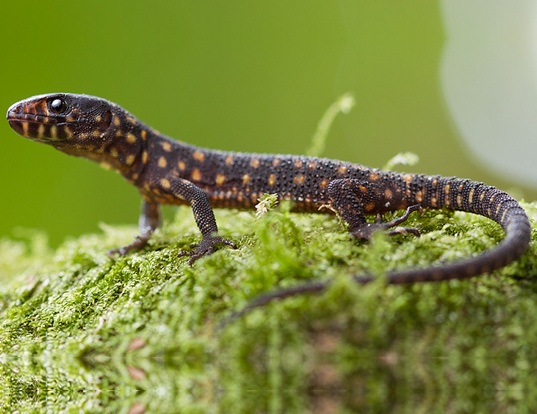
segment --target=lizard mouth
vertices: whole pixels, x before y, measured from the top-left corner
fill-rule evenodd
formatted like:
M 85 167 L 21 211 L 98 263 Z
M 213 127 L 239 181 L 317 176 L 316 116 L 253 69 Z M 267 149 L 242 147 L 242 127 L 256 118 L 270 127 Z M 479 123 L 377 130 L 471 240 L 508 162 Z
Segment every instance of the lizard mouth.
M 8 109 L 6 117 L 10 126 L 15 132 L 24 137 L 40 142 L 54 141 L 65 137 L 59 135 L 68 135 L 64 129 L 65 122 L 50 122 L 54 119 L 49 116 L 47 116 L 25 112 L 21 105 L 14 105 Z

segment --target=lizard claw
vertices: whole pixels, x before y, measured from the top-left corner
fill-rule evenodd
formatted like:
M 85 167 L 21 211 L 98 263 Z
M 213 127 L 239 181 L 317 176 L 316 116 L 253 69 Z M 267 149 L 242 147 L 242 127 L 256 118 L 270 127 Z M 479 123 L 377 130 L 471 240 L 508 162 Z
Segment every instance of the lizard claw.
M 110 257 L 117 255 L 122 256 L 126 255 L 132 251 L 140 250 L 142 248 L 146 245 L 153 232 L 147 232 L 139 235 L 135 237 L 134 241 L 127 245 L 119 248 L 112 249 L 107 251 L 107 255 Z
M 192 266 L 195 261 L 204 256 L 212 254 L 215 250 L 217 245 L 223 244 L 229 246 L 233 248 L 237 248 L 236 244 L 229 240 L 223 238 L 219 236 L 211 236 L 202 238 L 201 242 L 197 243 L 193 243 L 189 246 L 194 250 L 188 251 L 182 250 L 178 252 L 178 257 L 189 256 L 188 264 Z
M 386 233 L 391 236 L 398 234 L 412 234 L 416 236 L 420 236 L 419 230 L 415 228 L 399 227 L 397 226 L 405 221 L 406 221 L 410 214 L 415 211 L 422 212 L 422 208 L 419 204 L 408 207 L 403 215 L 388 222 L 381 222 L 378 218 L 376 223 L 370 224 L 369 223 L 363 226 L 358 228 L 351 233 L 356 239 L 363 240 L 370 240 L 375 231 L 381 230 L 392 229 Z

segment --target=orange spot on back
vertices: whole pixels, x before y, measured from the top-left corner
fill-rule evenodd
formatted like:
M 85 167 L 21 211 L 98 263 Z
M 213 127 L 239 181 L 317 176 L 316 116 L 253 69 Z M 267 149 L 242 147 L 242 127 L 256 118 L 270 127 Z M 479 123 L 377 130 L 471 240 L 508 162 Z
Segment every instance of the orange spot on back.
M 202 176 L 201 172 L 198 168 L 194 168 L 192 171 L 191 176 L 192 180 L 196 181 L 200 181 Z
M 137 139 L 137 138 L 134 134 L 129 132 L 128 134 L 127 132 L 126 139 L 125 137 L 127 143 L 132 144 L 136 143 Z
M 160 180 L 160 184 L 163 188 L 168 189 L 172 186 L 171 185 L 168 179 L 164 178 Z
M 372 212 L 375 208 L 375 204 L 373 203 L 369 203 L 365 205 L 364 206 L 364 211 L 368 213 L 368 212 Z
M 161 156 L 158 160 L 158 166 L 161 168 L 165 168 L 167 165 L 167 161 L 165 157 Z
M 196 161 L 203 162 L 205 161 L 205 155 L 202 151 L 196 150 L 192 155 L 192 156 Z
M 342 165 L 337 168 L 337 174 L 341 176 L 345 175 L 347 171 L 347 167 Z
M 369 176 L 369 180 L 372 181 L 376 181 L 380 178 L 380 174 L 377 172 L 371 172 Z

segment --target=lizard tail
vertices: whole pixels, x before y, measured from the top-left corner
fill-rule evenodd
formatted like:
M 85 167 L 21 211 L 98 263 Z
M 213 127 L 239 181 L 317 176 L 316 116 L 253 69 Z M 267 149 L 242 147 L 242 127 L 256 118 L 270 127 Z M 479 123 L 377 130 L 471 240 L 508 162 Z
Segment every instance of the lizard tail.
M 386 279 L 386 284 L 407 284 L 419 282 L 436 282 L 457 279 L 465 279 L 491 272 L 512 262 L 521 256 L 528 248 L 531 235 L 531 228 L 529 220 L 525 212 L 518 202 L 506 193 L 496 188 L 481 183 L 463 179 L 420 176 L 415 177 L 417 181 L 424 180 L 419 187 L 423 189 L 421 193 L 423 207 L 439 209 L 444 208 L 474 213 L 484 216 L 498 223 L 504 229 L 506 236 L 497 246 L 474 257 L 459 261 L 420 269 L 399 270 L 388 272 Z M 264 293 L 256 297 L 243 308 L 233 313 L 223 320 L 220 326 L 225 326 L 255 309 L 276 301 L 299 295 L 322 293 L 334 282 L 330 280 L 305 282 L 295 286 L 277 289 Z M 364 285 L 374 280 L 373 276 L 366 274 L 352 275 L 354 282 Z

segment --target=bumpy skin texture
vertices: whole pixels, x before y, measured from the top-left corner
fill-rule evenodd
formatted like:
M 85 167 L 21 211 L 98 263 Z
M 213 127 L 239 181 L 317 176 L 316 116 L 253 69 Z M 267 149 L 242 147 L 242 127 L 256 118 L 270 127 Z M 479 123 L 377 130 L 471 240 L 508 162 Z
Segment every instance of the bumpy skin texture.
M 140 234 L 133 243 L 111 252 L 122 254 L 143 247 L 159 225 L 161 204 L 190 204 L 203 239 L 191 252 L 180 252 L 178 256 L 190 256 L 190 264 L 204 255 L 212 253 L 217 245 L 224 244 L 235 247 L 234 243 L 219 236 L 212 208 L 252 208 L 263 193 L 277 194 L 280 200 L 293 200 L 293 210 L 300 212 L 330 213 L 330 209 L 319 209 L 328 204 L 348 223 L 349 231 L 357 239 L 368 239 L 375 230 L 393 228 L 402 222 L 411 211 L 421 208 L 461 210 L 482 215 L 500 223 L 507 235 L 499 245 L 479 256 L 458 262 L 435 267 L 393 272 L 388 275 L 388 282 L 396 284 L 465 278 L 490 272 L 513 261 L 525 252 L 529 244 L 531 228 L 528 218 L 516 200 L 497 188 L 465 179 L 386 172 L 342 161 L 301 156 L 254 154 L 218 151 L 196 147 L 167 137 L 147 126 L 116 104 L 97 97 L 60 93 L 32 97 L 12 105 L 7 112 L 8 123 L 19 135 L 51 146 L 68 154 L 88 158 L 118 172 L 139 189 L 143 200 L 140 221 Z M 244 311 L 249 310 L 274 300 L 299 294 L 323 291 L 331 282 L 323 281 L 271 292 L 257 298 Z M 364 215 L 380 214 L 401 209 L 407 210 L 403 217 L 392 222 L 368 224 Z M 366 284 L 371 278 L 366 275 L 355 275 L 355 281 Z M 397 228 L 389 232 L 415 231 Z

